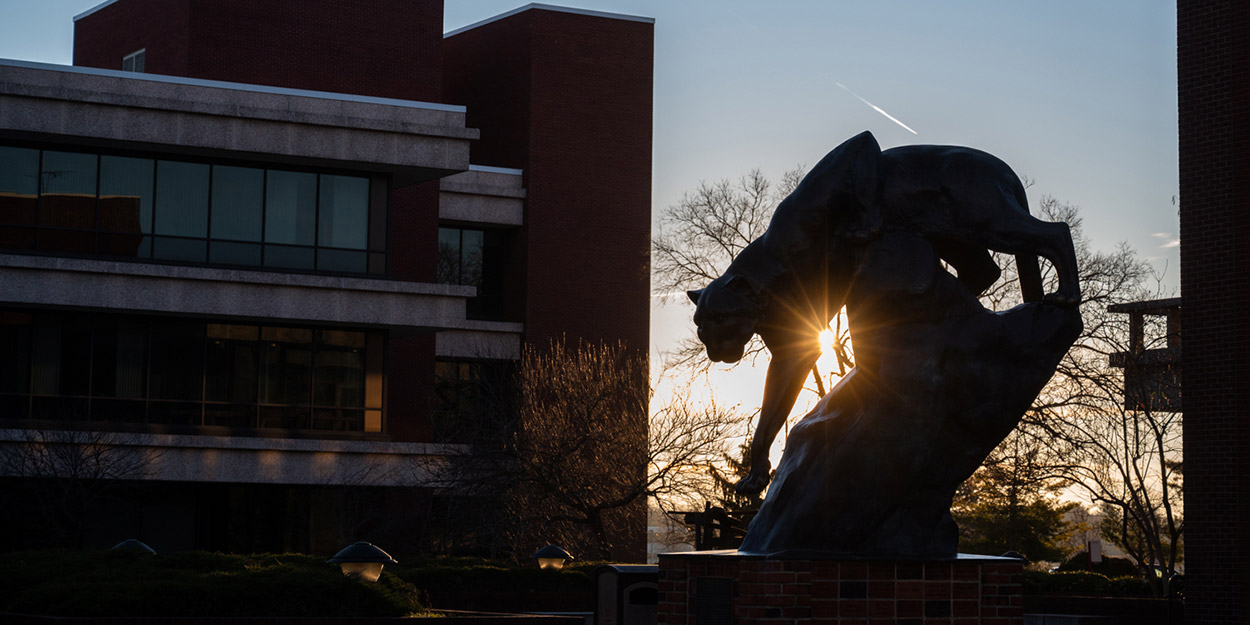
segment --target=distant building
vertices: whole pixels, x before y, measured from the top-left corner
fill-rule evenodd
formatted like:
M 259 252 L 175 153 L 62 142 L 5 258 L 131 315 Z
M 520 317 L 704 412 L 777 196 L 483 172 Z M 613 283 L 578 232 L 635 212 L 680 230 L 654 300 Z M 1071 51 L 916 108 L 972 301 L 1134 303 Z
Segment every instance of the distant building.
M 137 487 L 91 503 L 80 540 L 88 547 L 137 537 L 158 549 L 335 551 L 357 535 L 416 541 L 439 497 L 429 484 L 430 469 L 463 448 L 457 421 L 480 376 L 512 365 L 523 343 L 565 338 L 617 342 L 645 351 L 648 345 L 653 19 L 533 4 L 444 35 L 442 0 L 313 1 L 309 0 L 111 0 L 75 17 L 74 68 L 0 59 L 0 450 L 11 460 L 0 467 L 9 480 L 54 478 L 21 458 L 22 450 L 97 447 L 121 459 L 106 478 Z M 638 505 L 623 543 L 638 561 L 645 557 L 645 510 Z M 12 549 L 41 534 L 10 507 L 5 512 Z M 14 505 L 41 505 L 16 493 Z M 392 554 L 408 547 L 387 541 Z
M 1112 366 L 1124 369 L 1124 406 L 1126 410 L 1146 410 L 1160 412 L 1180 412 L 1182 408 L 1181 335 L 1181 298 L 1170 298 L 1113 305 L 1107 308 L 1109 312 L 1129 314 L 1129 351 L 1111 353 L 1109 362 Z

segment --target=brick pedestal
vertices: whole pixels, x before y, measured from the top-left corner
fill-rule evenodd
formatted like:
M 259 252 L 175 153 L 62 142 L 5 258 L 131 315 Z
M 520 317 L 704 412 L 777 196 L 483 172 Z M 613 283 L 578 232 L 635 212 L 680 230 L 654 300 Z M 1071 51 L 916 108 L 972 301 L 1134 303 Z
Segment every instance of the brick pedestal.
M 817 559 L 787 559 L 740 555 L 733 550 L 661 554 L 659 565 L 658 623 L 662 625 L 797 624 L 888 625 L 1022 625 L 1022 564 L 1018 560 L 984 556 L 963 556 L 951 561 L 856 561 Z

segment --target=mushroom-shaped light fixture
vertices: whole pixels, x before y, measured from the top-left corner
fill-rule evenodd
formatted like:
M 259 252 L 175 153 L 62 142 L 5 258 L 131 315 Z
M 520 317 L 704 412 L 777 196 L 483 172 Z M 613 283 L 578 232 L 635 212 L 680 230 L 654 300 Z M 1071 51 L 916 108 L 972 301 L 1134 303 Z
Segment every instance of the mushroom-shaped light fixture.
M 112 547 L 109 551 L 120 551 L 156 555 L 155 550 L 141 541 L 132 538 L 123 541 Z
M 338 563 L 344 575 L 355 577 L 375 583 L 379 577 L 385 563 L 397 564 L 397 562 L 387 553 L 367 541 L 358 541 L 340 551 L 326 562 L 333 563 Z
M 541 569 L 561 569 L 567 561 L 576 559 L 564 549 L 556 545 L 549 545 L 540 549 L 530 556 L 538 561 Z

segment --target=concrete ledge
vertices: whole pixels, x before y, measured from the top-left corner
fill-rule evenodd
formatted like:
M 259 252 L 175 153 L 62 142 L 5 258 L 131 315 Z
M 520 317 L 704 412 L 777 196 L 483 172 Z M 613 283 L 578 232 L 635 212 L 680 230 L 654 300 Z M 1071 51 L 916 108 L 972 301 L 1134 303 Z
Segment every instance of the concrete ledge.
M 467 321 L 468 329 L 443 331 L 436 336 L 436 355 L 440 357 L 475 359 L 518 360 L 520 356 L 521 339 L 524 328 L 522 323 Z
M 384 280 L 106 261 L 0 254 L 0 303 L 12 305 L 51 306 L 126 312 L 205 316 L 251 320 L 328 323 L 425 331 L 480 328 L 465 319 L 465 301 L 476 293 L 473 287 Z
M 114 469 L 125 467 L 129 471 L 109 476 L 113 479 L 202 482 L 367 486 L 435 486 L 441 483 L 437 477 L 449 463 L 468 454 L 468 447 L 462 445 L 297 439 L 11 429 L 0 429 L 0 454 L 6 461 L 0 464 L 0 470 L 16 476 L 23 447 L 51 448 L 92 447 L 92 452 L 108 459 Z M 54 453 L 51 458 L 71 458 L 74 454 Z
M 0 60 L 0 136 L 91 145 L 114 145 L 173 154 L 231 156 L 266 162 L 310 165 L 395 174 L 397 187 L 468 169 L 469 141 L 478 137 L 478 130 L 465 128 L 463 108 L 453 107 L 253 86 L 182 79 L 155 80 L 148 75 Z
M 525 190 L 522 185 L 522 173 L 508 173 L 504 170 L 492 170 L 473 169 L 440 179 L 440 219 L 447 221 L 496 225 L 519 225 L 523 224 Z

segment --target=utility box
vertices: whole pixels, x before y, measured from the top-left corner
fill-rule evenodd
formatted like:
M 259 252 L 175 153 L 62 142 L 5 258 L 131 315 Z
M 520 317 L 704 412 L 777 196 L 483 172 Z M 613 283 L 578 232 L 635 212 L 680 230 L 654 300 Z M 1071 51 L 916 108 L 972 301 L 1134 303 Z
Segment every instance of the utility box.
M 658 565 L 603 565 L 596 570 L 596 582 L 597 594 L 595 620 L 596 625 L 654 625 L 657 619 Z

